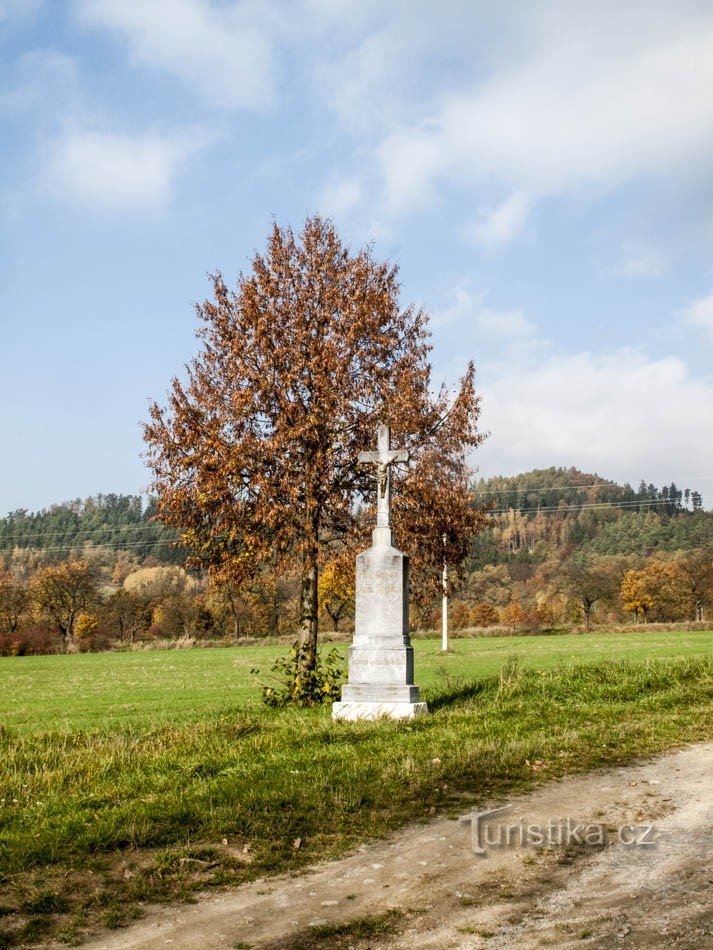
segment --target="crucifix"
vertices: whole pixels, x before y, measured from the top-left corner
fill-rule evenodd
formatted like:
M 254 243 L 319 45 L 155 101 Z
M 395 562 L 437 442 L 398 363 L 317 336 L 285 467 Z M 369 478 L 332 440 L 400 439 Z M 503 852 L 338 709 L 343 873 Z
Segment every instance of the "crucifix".
M 427 713 L 427 704 L 420 700 L 419 688 L 414 681 L 414 659 L 409 630 L 409 558 L 395 546 L 390 524 L 391 481 L 392 465 L 409 462 L 409 452 L 391 450 L 389 425 L 381 424 L 377 428 L 378 450 L 358 453 L 358 462 L 374 465 L 377 484 L 377 523 L 372 533 L 372 545 L 357 555 L 355 577 L 355 629 L 353 643 L 349 650 L 348 682 L 342 686 L 341 699 L 333 705 L 332 718 L 339 720 L 376 720 L 385 716 L 396 719 L 409 718 Z
M 376 471 L 377 481 L 377 528 L 390 529 L 391 491 L 391 476 L 390 469 L 393 464 L 400 462 L 409 462 L 409 453 L 405 450 L 396 451 L 391 449 L 390 427 L 380 423 L 377 430 L 377 438 L 378 452 L 368 451 L 359 453 L 358 459 L 360 463 L 375 463 L 377 467 Z

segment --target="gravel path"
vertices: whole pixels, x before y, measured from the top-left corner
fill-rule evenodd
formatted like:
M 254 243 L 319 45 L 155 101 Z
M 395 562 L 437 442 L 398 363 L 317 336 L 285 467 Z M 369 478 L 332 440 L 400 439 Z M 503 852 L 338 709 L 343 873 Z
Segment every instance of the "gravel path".
M 99 950 L 143 950 L 166 947 L 178 950 L 247 947 L 292 950 L 303 947 L 406 948 L 528 948 L 552 946 L 586 948 L 713 948 L 713 742 L 671 753 L 648 763 L 574 776 L 542 786 L 530 794 L 494 804 L 509 806 L 487 820 L 486 854 L 480 856 L 472 851 L 471 829 L 456 819 L 439 818 L 427 825 L 407 828 L 384 841 L 368 845 L 344 859 L 318 865 L 301 874 L 256 881 L 231 891 L 199 897 L 197 904 L 148 909 L 146 917 L 123 931 L 102 933 L 82 946 Z M 392 908 L 401 912 L 393 934 L 361 940 L 330 937 L 314 941 L 315 927 L 383 914 Z M 549 847 L 533 847 L 532 838 L 538 829 L 548 837 L 566 839 L 569 818 L 569 841 Z M 499 846 L 509 826 L 512 839 L 524 834 L 526 842 Z M 533 834 L 516 830 L 536 825 Z M 641 844 L 627 843 L 647 834 Z

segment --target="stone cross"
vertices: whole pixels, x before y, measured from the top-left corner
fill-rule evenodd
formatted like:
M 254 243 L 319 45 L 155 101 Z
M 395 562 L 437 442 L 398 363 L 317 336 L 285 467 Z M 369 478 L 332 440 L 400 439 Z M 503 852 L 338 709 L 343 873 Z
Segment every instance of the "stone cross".
M 350 648 L 348 682 L 342 686 L 341 700 L 333 705 L 333 718 L 340 720 L 373 720 L 385 716 L 392 718 L 409 718 L 427 713 L 427 703 L 420 701 L 419 687 L 414 683 L 414 660 L 409 631 L 409 557 L 395 547 L 390 526 L 391 465 L 410 460 L 408 451 L 391 451 L 389 426 L 382 424 L 378 427 L 378 451 L 359 453 L 359 462 L 375 464 L 377 479 L 377 524 L 373 531 L 371 546 L 357 556 L 355 580 L 355 629 L 353 642 Z
M 377 467 L 377 528 L 383 528 L 390 529 L 391 493 L 391 478 L 390 469 L 393 464 L 399 462 L 409 462 L 409 452 L 404 450 L 399 451 L 391 450 L 391 442 L 390 429 L 389 425 L 379 424 L 377 431 L 377 438 L 378 452 L 371 451 L 361 452 L 358 457 L 359 463 L 375 463 Z

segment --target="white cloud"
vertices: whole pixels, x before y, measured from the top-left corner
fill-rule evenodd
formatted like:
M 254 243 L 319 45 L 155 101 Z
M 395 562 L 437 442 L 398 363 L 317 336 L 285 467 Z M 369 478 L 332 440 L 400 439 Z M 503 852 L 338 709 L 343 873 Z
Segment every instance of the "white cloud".
M 270 104 L 274 95 L 274 60 L 270 33 L 273 10 L 265 4 L 245 2 L 229 4 L 198 0 L 75 0 L 81 23 L 115 31 L 127 41 L 135 62 L 173 74 L 198 90 L 211 104 L 224 109 L 245 108 L 258 109 Z
M 508 473 L 553 465 L 572 465 L 621 480 L 637 481 L 642 477 L 654 480 L 687 479 L 693 488 L 694 475 L 713 472 L 713 429 L 709 409 L 713 401 L 713 379 L 695 379 L 679 358 L 652 359 L 638 350 L 622 349 L 602 356 L 589 353 L 553 354 L 541 362 L 535 360 L 482 368 L 483 427 L 493 433 L 475 460 L 483 471 Z
M 493 249 L 505 244 L 520 235 L 524 228 L 530 208 L 530 199 L 521 191 L 516 191 L 495 208 L 481 211 L 479 219 L 470 225 L 467 229 L 468 236 L 476 243 L 487 249 Z
M 573 4 L 545 3 L 537 8 L 526 57 L 508 58 L 471 88 L 444 96 L 439 105 L 417 123 L 406 125 L 385 137 L 378 152 L 384 189 L 392 211 L 399 212 L 419 205 L 436 184 L 449 181 L 462 185 L 499 181 L 533 196 L 576 191 L 584 187 L 612 187 L 635 176 L 708 174 L 713 148 L 713 112 L 709 93 L 713 85 L 713 7 L 697 4 L 656 5 L 656 16 L 647 15 L 647 4 Z
M 656 249 L 632 245 L 625 245 L 623 261 L 615 268 L 615 272 L 624 276 L 639 277 L 660 276 L 667 270 L 667 262 L 663 254 Z
M 333 217 L 338 217 L 352 210 L 358 203 L 362 196 L 362 190 L 360 184 L 353 180 L 347 179 L 326 184 L 318 200 L 318 207 L 321 213 Z
M 431 321 L 434 328 L 439 331 L 447 327 L 456 327 L 460 340 L 471 331 L 475 331 L 480 339 L 486 337 L 499 343 L 526 341 L 534 336 L 535 326 L 526 319 L 521 309 L 495 310 L 485 305 L 485 294 L 474 294 L 465 288 L 461 287 L 453 291 L 452 300 L 448 306 L 434 314 Z
M 48 165 L 45 170 L 45 185 L 49 191 L 62 200 L 78 201 L 90 207 L 119 211 L 162 207 L 169 197 L 173 178 L 184 159 L 206 143 L 198 136 L 169 138 L 148 134 L 134 136 L 84 130 L 67 132 L 50 148 Z
M 690 325 L 704 331 L 713 339 L 713 292 L 707 296 L 693 301 L 683 312 L 684 320 Z
M 316 68 L 316 78 L 326 91 L 327 101 L 346 125 L 358 133 L 366 133 L 388 113 L 394 86 L 390 83 L 393 67 L 393 44 L 391 34 L 383 30 L 366 37 L 353 48 L 331 59 L 318 62 Z

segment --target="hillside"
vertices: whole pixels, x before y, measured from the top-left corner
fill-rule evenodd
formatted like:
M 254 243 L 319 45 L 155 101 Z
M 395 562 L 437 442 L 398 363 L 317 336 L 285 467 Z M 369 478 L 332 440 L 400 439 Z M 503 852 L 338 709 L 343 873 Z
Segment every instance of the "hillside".
M 141 561 L 150 556 L 160 563 L 181 563 L 184 556 L 170 545 L 176 534 L 155 520 L 156 504 L 152 498 L 145 504 L 140 496 L 108 494 L 64 503 L 33 513 L 22 509 L 12 512 L 0 520 L 0 554 L 8 554 L 15 549 L 32 549 L 58 560 L 80 554 L 88 548 L 105 548 L 115 551 L 125 551 Z
M 697 548 L 713 542 L 713 513 L 704 511 L 701 495 L 673 484 L 660 488 L 642 481 L 637 490 L 576 468 L 537 469 L 509 477 L 482 478 L 473 489 L 476 504 L 491 506 L 487 529 L 473 541 L 469 570 L 515 560 L 537 563 L 553 556 L 561 557 L 579 549 L 605 555 L 628 554 L 647 556 L 653 552 Z M 58 504 L 34 513 L 18 509 L 0 520 L 0 556 L 16 549 L 30 549 L 57 561 L 95 547 L 131 555 L 140 563 L 149 557 L 159 563 L 182 564 L 183 553 L 170 545 L 176 536 L 155 519 L 157 503 L 151 498 L 146 504 L 140 496 L 109 494 Z
M 637 489 L 571 468 L 535 469 L 515 476 L 481 479 L 474 488 L 474 499 L 480 505 L 489 504 L 491 509 L 486 530 L 473 543 L 470 570 L 518 559 L 536 564 L 552 557 L 569 555 L 578 550 L 605 555 L 649 555 L 657 551 L 689 550 L 713 543 L 713 513 L 704 511 L 701 494 L 673 484 L 659 488 L 642 481 Z
M 637 489 L 573 469 L 552 468 L 479 481 L 474 487 L 474 503 L 489 506 L 486 528 L 473 541 L 468 560 L 451 571 L 451 624 L 456 629 L 469 626 L 537 629 L 582 621 L 595 622 L 704 620 L 713 608 L 713 512 L 704 511 L 701 496 L 673 484 L 660 488 L 643 482 Z M 32 653 L 64 648 L 63 613 L 66 590 L 82 592 L 81 614 L 72 613 L 80 649 L 102 649 L 112 644 L 174 637 L 217 638 L 275 634 L 294 629 L 299 612 L 299 574 L 281 566 L 278 574 L 267 565 L 245 584 L 210 586 L 207 577 L 183 571 L 184 552 L 171 544 L 175 536 L 155 520 L 156 504 L 136 496 L 102 495 L 33 513 L 17 511 L 0 520 L 0 653 Z M 324 630 L 342 618 L 342 629 L 353 622 L 353 582 L 347 575 L 341 586 L 328 586 L 320 592 Z M 441 598 L 413 594 L 410 617 L 415 628 L 432 629 L 440 624 Z

